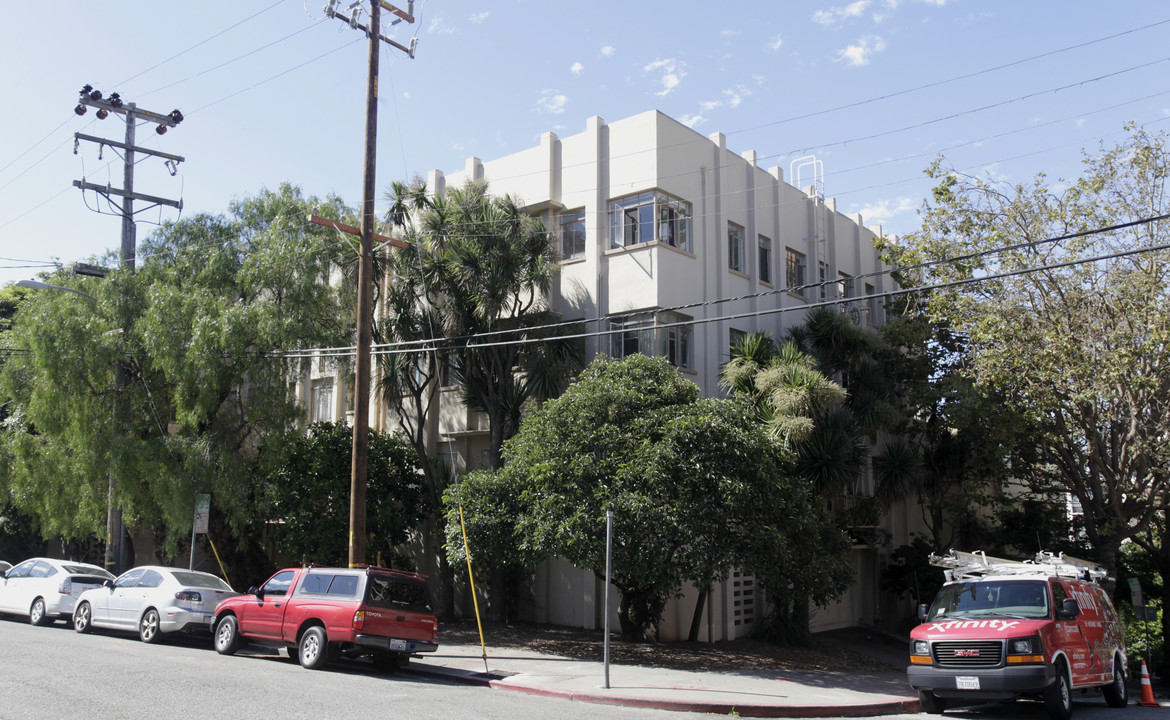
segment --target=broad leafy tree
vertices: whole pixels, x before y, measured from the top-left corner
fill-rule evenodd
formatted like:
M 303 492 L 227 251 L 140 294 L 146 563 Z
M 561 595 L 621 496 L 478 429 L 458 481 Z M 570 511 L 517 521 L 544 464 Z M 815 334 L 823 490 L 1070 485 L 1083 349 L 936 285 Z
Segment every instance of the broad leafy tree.
M 284 436 L 269 436 L 260 453 L 260 471 L 266 480 L 269 515 L 280 524 L 276 534 L 276 547 L 281 554 L 300 561 L 334 565 L 345 562 L 347 556 L 352 428 L 344 422 L 311 424 L 307 434 L 293 431 Z M 426 504 L 421 474 L 413 451 L 400 436 L 371 432 L 369 441 L 367 497 L 367 545 L 372 555 L 380 556 L 382 565 L 403 565 L 405 561 L 397 555 L 396 548 L 406 542 L 425 514 Z
M 243 563 L 259 541 L 263 492 L 251 470 L 262 436 L 286 431 L 301 414 L 290 386 L 300 365 L 266 356 L 269 351 L 345 344 L 351 333 L 353 287 L 344 281 L 357 259 L 352 247 L 331 231 L 304 222 L 310 211 L 345 219 L 352 213 L 339 199 L 304 197 L 298 188 L 286 185 L 232 203 L 226 215 L 197 215 L 161 226 L 139 246 L 137 273 L 114 267 L 107 278 L 75 278 L 59 273 L 45 279 L 78 288 L 95 299 L 50 290 L 29 294 L 15 317 L 9 341 L 23 353 L 12 356 L 0 375 L 0 391 L 10 399 L 12 415 L 3 432 L 2 488 L 14 506 L 35 518 L 46 537 L 104 536 L 108 473 L 116 474 L 116 498 L 129 526 L 153 531 L 166 556 L 190 536 L 195 493 L 212 494 L 212 534 L 227 563 Z M 114 369 L 121 362 L 126 380 L 116 384 Z
M 634 355 L 618 362 L 599 356 L 565 394 L 540 406 L 506 445 L 502 470 L 473 473 L 447 493 L 449 549 L 455 557 L 463 554 L 458 509 L 462 500 L 473 557 L 504 557 L 527 567 L 548 556 L 559 556 L 604 578 L 606 510 L 614 511 L 613 581 L 621 595 L 618 614 L 624 638 L 639 639 L 659 620 L 665 604 L 686 581 L 705 589 L 735 566 L 757 574 L 770 586 L 788 585 L 824 602 L 839 595 L 848 584 L 847 538 L 833 527 L 816 503 L 810 484 L 792 474 L 790 458 L 764 431 L 749 403 L 698 398 L 698 388 L 662 359 Z
M 1161 511 L 1170 476 L 1170 413 L 1166 413 L 1170 398 L 1170 253 L 1159 248 L 1168 241 L 1167 221 L 1152 219 L 1167 212 L 1166 185 L 1170 164 L 1164 138 L 1131 126 L 1129 136 L 1117 146 L 1086 155 L 1082 178 L 1051 185 L 1042 174 L 1027 184 L 1013 185 L 956 173 L 937 162 L 929 172 L 939 183 L 923 210 L 923 227 L 893 252 L 895 264 L 914 267 L 906 279 L 926 286 L 953 282 L 928 294 L 924 312 L 965 336 L 969 354 L 968 376 L 979 386 L 993 389 L 1002 401 L 1039 431 L 1034 464 L 1011 467 L 1012 474 L 1031 481 L 1035 490 L 1059 504 L 1066 492 L 1083 513 L 1084 530 L 1102 564 L 1113 570 L 1121 543 L 1142 534 Z

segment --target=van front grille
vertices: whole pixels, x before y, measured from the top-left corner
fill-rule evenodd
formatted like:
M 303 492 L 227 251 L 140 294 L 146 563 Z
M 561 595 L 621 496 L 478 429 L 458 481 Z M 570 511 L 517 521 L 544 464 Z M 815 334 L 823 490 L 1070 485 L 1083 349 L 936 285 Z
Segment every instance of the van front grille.
M 945 641 L 933 643 L 934 660 L 939 666 L 958 668 L 985 668 L 998 666 L 1002 663 L 1003 651 L 1003 641 Z

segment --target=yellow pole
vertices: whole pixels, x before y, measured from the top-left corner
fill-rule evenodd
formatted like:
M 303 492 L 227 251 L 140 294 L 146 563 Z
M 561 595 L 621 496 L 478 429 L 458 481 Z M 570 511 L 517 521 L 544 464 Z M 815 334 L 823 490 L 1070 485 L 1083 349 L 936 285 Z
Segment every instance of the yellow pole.
M 460 503 L 459 510 L 462 534 L 465 547 L 465 553 L 472 592 L 477 625 L 481 642 L 482 656 L 485 667 L 485 673 L 489 672 L 488 667 L 486 649 L 478 604 L 477 594 L 475 588 L 470 555 L 464 519 L 462 504 Z
M 228 581 L 227 574 L 225 569 L 220 558 L 212 540 L 211 541 L 210 534 L 206 536 L 215 556 L 221 570 L 224 579 L 230 586 L 230 581 Z

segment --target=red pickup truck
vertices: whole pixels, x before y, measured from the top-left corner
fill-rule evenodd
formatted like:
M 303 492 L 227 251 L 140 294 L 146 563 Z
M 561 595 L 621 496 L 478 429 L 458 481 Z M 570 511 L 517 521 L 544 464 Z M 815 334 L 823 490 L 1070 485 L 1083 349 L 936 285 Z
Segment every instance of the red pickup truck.
M 332 657 L 370 657 L 379 668 L 391 670 L 405 664 L 411 654 L 437 651 L 437 622 L 425 577 L 412 573 L 376 567 L 335 568 L 310 566 L 280 570 L 259 588 L 250 588 L 247 594 L 226 599 L 217 606 L 212 624 L 214 645 L 219 654 L 233 654 L 245 641 L 286 648 L 306 668 L 317 669 Z

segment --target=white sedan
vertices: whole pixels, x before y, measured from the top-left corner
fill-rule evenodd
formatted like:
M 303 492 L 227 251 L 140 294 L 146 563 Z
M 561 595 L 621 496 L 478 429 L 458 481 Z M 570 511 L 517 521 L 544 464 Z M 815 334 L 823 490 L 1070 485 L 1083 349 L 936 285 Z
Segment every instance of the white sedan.
M 33 625 L 42 625 L 60 618 L 68 619 L 72 614 L 76 599 L 85 591 L 113 578 L 111 574 L 96 565 L 48 558 L 31 558 L 9 569 L 0 583 L 0 611 L 27 616 Z
M 86 591 L 78 599 L 73 614 L 74 629 L 80 633 L 89 633 L 94 627 L 136 631 L 143 642 L 154 643 L 165 633 L 195 630 L 210 632 L 210 625 L 216 606 L 221 600 L 238 594 L 223 580 L 211 574 L 178 568 L 155 566 L 142 566 L 129 571 L 101 587 Z

